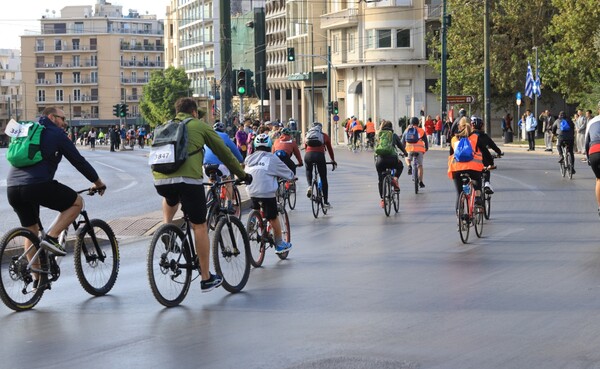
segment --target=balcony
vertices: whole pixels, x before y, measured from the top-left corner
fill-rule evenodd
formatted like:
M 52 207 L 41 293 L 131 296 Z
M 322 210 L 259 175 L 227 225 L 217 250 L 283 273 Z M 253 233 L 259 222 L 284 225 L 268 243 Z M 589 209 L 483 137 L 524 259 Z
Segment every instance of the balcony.
M 158 45 L 148 44 L 136 43 L 122 42 L 120 45 L 120 50 L 125 51 L 150 51 L 163 52 L 164 50 L 164 45 Z
M 426 4 L 424 8 L 424 17 L 425 21 L 440 21 L 442 12 L 442 4 L 440 3 L 436 3 L 434 4 Z
M 326 14 L 321 16 L 321 29 L 333 29 L 353 27 L 357 26 L 359 20 L 358 13 L 358 9 L 354 8 L 348 8 L 343 10 L 331 13 Z
M 148 62 L 140 61 L 121 61 L 121 67 L 130 68 L 163 68 L 165 63 L 161 62 L 154 62 L 146 61 Z
M 35 46 L 34 51 L 39 53 L 44 52 L 49 52 L 47 53 L 56 52 L 65 52 L 74 51 L 78 52 L 87 51 L 97 51 L 96 46 L 82 45 L 62 45 L 57 47 L 55 46 L 48 47 L 42 46 Z
M 128 84 L 145 84 L 149 82 L 149 78 L 132 78 L 126 79 L 128 78 L 122 78 L 121 81 L 121 83 Z

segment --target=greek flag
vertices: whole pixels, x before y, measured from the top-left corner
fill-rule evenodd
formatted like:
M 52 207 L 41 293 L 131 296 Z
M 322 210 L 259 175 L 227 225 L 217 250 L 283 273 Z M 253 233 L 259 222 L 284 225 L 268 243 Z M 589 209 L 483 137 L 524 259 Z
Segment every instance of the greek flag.
M 538 98 L 541 97 L 541 82 L 539 72 L 539 65 L 536 70 L 536 79 L 534 83 L 534 92 L 537 96 Z
M 531 99 L 533 99 L 534 90 L 534 86 L 535 82 L 534 83 L 533 75 L 529 61 L 528 62 L 525 89 L 525 95 L 529 97 Z

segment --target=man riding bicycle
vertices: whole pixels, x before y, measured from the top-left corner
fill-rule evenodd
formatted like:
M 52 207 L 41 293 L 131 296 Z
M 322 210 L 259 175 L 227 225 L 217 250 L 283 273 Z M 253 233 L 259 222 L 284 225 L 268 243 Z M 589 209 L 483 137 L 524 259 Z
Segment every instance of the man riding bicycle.
M 564 112 L 562 110 L 559 114 L 558 119 L 556 119 L 552 126 L 552 132 L 554 136 L 558 136 L 557 143 L 557 147 L 560 158 L 558 162 L 563 164 L 564 160 L 563 144 L 566 148 L 569 153 L 572 162 L 568 164 L 570 164 L 572 169 L 572 173 L 575 174 L 574 163 L 574 149 L 575 131 L 575 127 L 574 123 L 570 119 L 566 117 Z
M 298 145 L 295 141 L 291 136 L 291 132 L 289 128 L 283 128 L 281 131 L 281 135 L 277 138 L 273 144 L 272 148 L 272 152 L 282 161 L 287 165 L 289 169 L 293 171 L 294 175 L 296 174 L 296 167 L 300 167 L 303 166 L 303 162 Z M 291 159 L 292 155 L 294 155 L 298 162 L 297 166 Z
M 376 159 L 375 165 L 378 175 L 378 187 L 380 198 L 380 206 L 383 208 L 385 204 L 383 198 L 383 180 L 387 169 L 394 169 L 395 171 L 392 181 L 395 190 L 400 191 L 398 180 L 403 170 L 403 164 L 401 160 L 399 160 L 396 150 L 397 147 L 406 157 L 408 154 L 401 140 L 396 133 L 393 132 L 393 127 L 391 121 L 384 121 L 378 134 L 378 141 L 375 150 L 377 156 Z
M 490 154 L 489 149 L 490 148 L 495 151 L 499 158 L 503 153 L 498 147 L 492 139 L 484 132 L 483 127 L 483 121 L 480 117 L 472 116 L 471 119 L 471 124 L 474 130 L 474 132 L 479 138 L 482 144 L 486 149 L 482 151 L 482 158 L 484 167 L 494 166 L 494 157 Z M 489 170 L 485 170 L 487 171 L 483 171 L 483 187 L 484 191 L 488 194 L 493 194 L 494 192 L 491 186 L 490 181 L 490 177 L 491 175 Z
M 408 166 L 408 175 L 412 175 L 412 170 L 411 161 L 415 159 L 418 172 L 419 188 L 424 188 L 425 186 L 423 180 L 423 161 L 425 152 L 428 151 L 428 142 L 425 131 L 422 128 L 418 127 L 419 123 L 419 119 L 416 117 L 412 117 L 409 126 L 404 133 L 402 137 L 402 144 L 404 144 L 409 155 L 405 159 Z
M 39 122 L 44 128 L 41 134 L 41 148 L 42 160 L 34 165 L 19 168 L 11 166 L 7 179 L 7 195 L 9 203 L 18 215 L 21 225 L 37 235 L 40 231 L 39 226 L 40 205 L 60 212 L 55 223 L 39 245 L 46 250 L 58 256 L 65 256 L 66 252 L 58 241 L 58 237 L 79 215 L 83 206 L 83 199 L 71 188 L 53 179 L 63 156 L 84 176 L 94 185 L 90 188 L 103 196 L 106 186 L 91 165 L 79 152 L 66 133 L 67 124 L 64 110 L 48 106 L 42 113 Z M 27 254 L 28 260 L 33 256 L 33 251 Z M 30 243 L 26 241 L 25 248 L 29 247 Z M 34 289 L 37 285 L 37 278 L 34 284 Z
M 322 124 L 319 122 L 313 122 L 311 129 L 306 133 L 305 148 L 305 152 L 304 161 L 306 165 L 306 175 L 308 186 L 307 197 L 312 198 L 311 186 L 313 178 L 313 166 L 317 166 L 318 173 L 321 179 L 323 193 L 324 207 L 328 209 L 331 208 L 328 198 L 327 166 L 325 156 L 325 151 L 328 151 L 330 157 L 333 164 L 333 171 L 337 166 L 335 160 L 330 138 L 326 133 L 322 132 Z
M 375 137 L 376 131 L 375 124 L 370 117 L 369 117 L 365 125 L 365 129 L 367 141 L 367 147 L 369 147 L 374 148 L 375 142 Z

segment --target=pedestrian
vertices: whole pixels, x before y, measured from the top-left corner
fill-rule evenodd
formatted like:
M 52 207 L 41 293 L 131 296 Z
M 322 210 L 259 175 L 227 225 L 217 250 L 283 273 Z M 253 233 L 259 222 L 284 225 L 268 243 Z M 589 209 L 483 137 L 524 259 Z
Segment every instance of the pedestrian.
M 575 122 L 576 136 L 577 154 L 585 154 L 585 135 L 587 124 L 587 118 L 584 114 L 582 110 L 577 110 L 577 118 Z
M 553 152 L 552 145 L 553 147 L 553 136 L 552 132 L 553 118 L 549 110 L 545 110 L 540 116 L 540 121 L 542 124 L 542 130 L 544 134 L 545 150 L 547 152 Z
M 427 115 L 425 119 L 424 126 L 425 131 L 427 136 L 428 143 L 430 146 L 433 145 L 433 136 L 435 129 L 435 124 L 431 116 L 432 115 Z
M 585 138 L 585 152 L 588 164 L 591 166 L 596 178 L 595 191 L 595 195 L 598 207 L 598 214 L 600 217 L 600 102 L 598 102 L 598 115 L 592 119 L 589 120 L 587 124 L 587 130 Z M 591 109 L 586 112 L 591 117 Z
M 119 150 L 124 151 L 125 149 L 125 145 L 127 134 L 127 130 L 126 130 L 124 125 L 122 124 L 120 128 L 120 141 L 121 149 Z
M 247 143 L 248 135 L 245 129 L 250 123 L 250 119 L 248 118 L 244 121 L 244 125 L 239 125 L 239 127 L 235 135 L 235 139 L 236 145 L 242 156 L 245 160 L 245 158 L 247 154 Z
M 530 110 L 526 110 L 525 115 L 525 128 L 527 136 L 529 147 L 527 151 L 535 151 L 535 136 L 537 124 L 537 121 L 533 114 Z
M 436 145 L 439 147 L 443 146 L 442 145 L 441 138 L 443 127 L 443 122 L 440 116 L 438 114 L 435 119 L 435 127 Z
M 96 132 L 95 128 L 92 127 L 90 132 L 88 136 L 88 140 L 89 140 L 91 150 L 95 150 L 96 136 Z

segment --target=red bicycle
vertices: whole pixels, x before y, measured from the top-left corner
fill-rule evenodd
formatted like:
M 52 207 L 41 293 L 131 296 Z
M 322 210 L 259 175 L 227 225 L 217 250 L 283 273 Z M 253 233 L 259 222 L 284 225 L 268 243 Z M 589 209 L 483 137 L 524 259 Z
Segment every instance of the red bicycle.
M 468 173 L 461 173 L 462 185 L 462 190 L 459 196 L 456 213 L 457 215 L 459 234 L 462 242 L 467 244 L 471 226 L 475 227 L 475 233 L 479 239 L 482 235 L 483 227 L 484 209 L 482 205 L 475 204 L 475 191 L 473 181 Z

